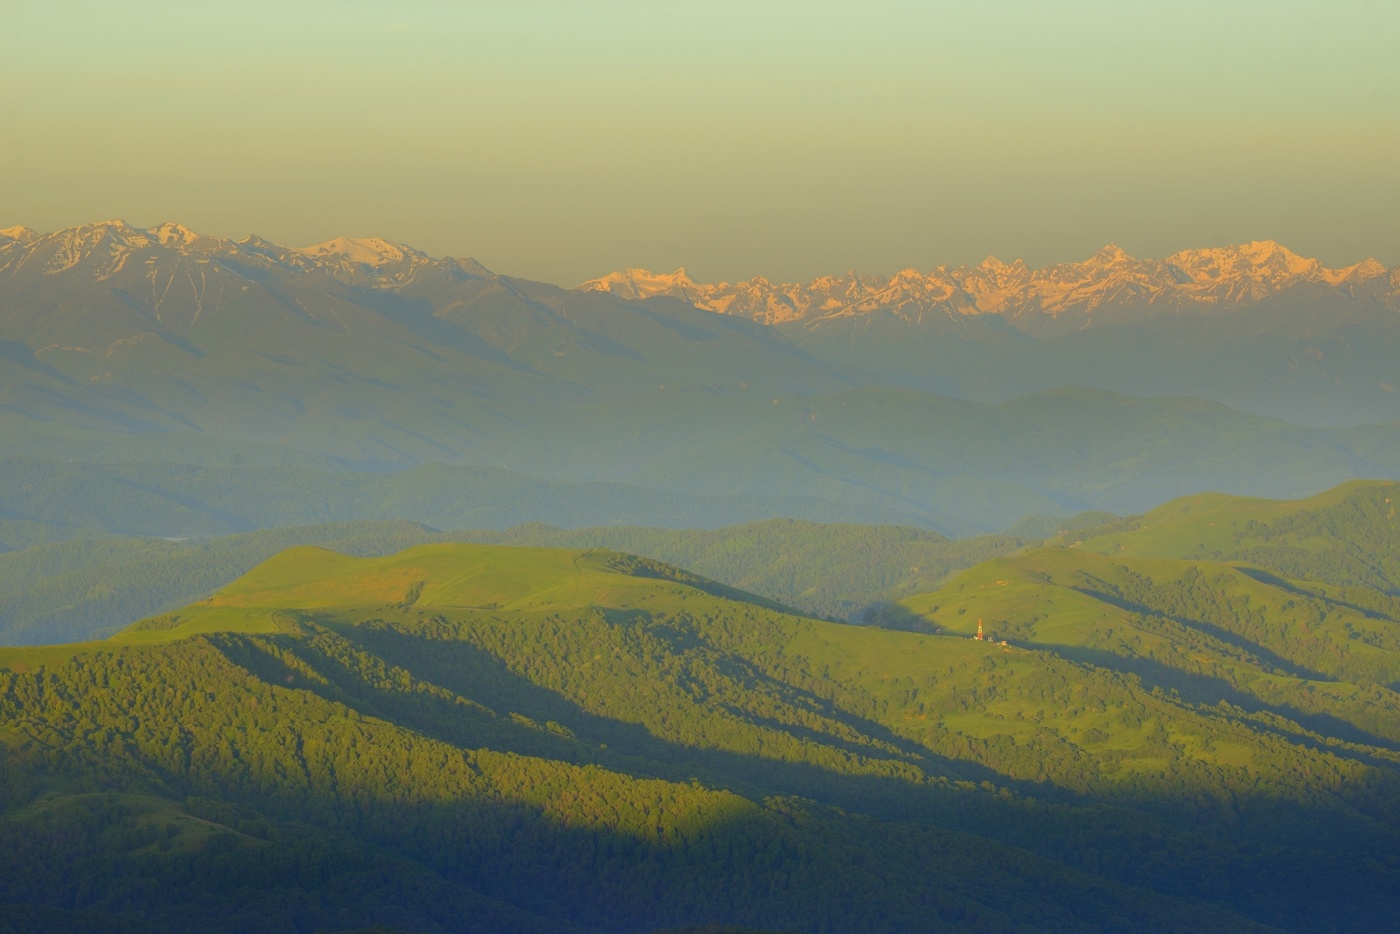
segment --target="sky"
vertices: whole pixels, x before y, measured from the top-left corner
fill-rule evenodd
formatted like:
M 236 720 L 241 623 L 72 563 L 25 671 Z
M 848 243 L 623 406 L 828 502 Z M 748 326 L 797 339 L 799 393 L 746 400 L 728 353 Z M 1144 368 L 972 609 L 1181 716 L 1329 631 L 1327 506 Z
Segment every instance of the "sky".
M 0 228 L 17 223 L 44 230 L 118 217 L 142 227 L 171 220 L 219 237 L 255 234 L 295 247 L 343 236 L 384 236 L 439 255 L 473 256 L 496 271 L 568 285 L 626 266 L 668 270 L 684 265 L 702 282 L 763 276 L 787 282 L 850 269 L 871 273 L 1018 256 L 1035 265 L 1084 258 L 1109 241 L 1146 258 L 1186 248 L 1270 238 L 1334 266 L 1370 257 L 1400 265 L 1400 7 L 1392 0 L 1164 0 L 980 0 L 976 3 L 681 0 L 439 0 L 200 3 L 0 0 Z

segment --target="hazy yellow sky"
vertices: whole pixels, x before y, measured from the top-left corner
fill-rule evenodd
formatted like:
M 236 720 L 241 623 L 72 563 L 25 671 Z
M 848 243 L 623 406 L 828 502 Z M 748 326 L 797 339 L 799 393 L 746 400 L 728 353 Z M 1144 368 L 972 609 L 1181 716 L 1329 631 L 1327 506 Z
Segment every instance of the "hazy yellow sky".
M 0 1 L 0 223 L 48 229 L 118 216 L 142 226 L 175 219 L 207 233 L 304 245 L 340 235 L 382 235 L 440 254 L 473 255 L 496 270 L 570 285 L 619 266 L 688 267 L 697 278 L 802 278 L 854 268 L 871 272 L 1018 255 L 1035 264 L 1083 257 L 1110 240 L 1141 256 L 1162 256 L 1181 248 L 1270 237 L 1337 266 L 1369 256 L 1400 264 L 1400 7 L 1395 0 L 1144 2 L 1125 0 L 836 3 L 535 0 L 484 2 L 125 3 Z

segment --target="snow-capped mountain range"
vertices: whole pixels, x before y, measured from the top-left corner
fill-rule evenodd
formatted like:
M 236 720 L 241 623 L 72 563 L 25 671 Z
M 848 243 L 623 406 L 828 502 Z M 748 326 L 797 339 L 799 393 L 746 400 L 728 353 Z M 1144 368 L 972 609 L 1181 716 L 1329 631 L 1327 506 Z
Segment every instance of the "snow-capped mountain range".
M 740 316 L 768 325 L 795 324 L 812 327 L 881 312 L 914 322 L 929 316 L 958 317 L 990 314 L 1012 319 L 1073 319 L 1083 324 L 1086 316 L 1104 307 L 1168 311 L 1250 304 L 1307 285 L 1400 309 L 1400 267 L 1390 269 L 1372 257 L 1344 268 L 1330 268 L 1270 240 L 1229 246 L 1183 250 L 1163 259 L 1139 259 L 1110 244 L 1082 262 L 1059 263 L 1034 270 L 1020 259 L 1007 264 L 992 256 L 973 266 L 939 266 L 926 273 L 910 268 L 888 275 L 826 275 L 804 283 L 774 283 L 761 276 L 738 282 L 699 283 L 682 268 L 668 274 L 630 268 L 581 283 L 579 291 L 608 293 L 626 301 L 671 296 L 707 311 Z M 338 238 L 309 247 L 285 247 L 252 235 L 237 241 L 201 234 L 175 222 L 140 229 L 117 219 L 44 233 L 20 226 L 0 230 L 0 276 L 15 282 L 58 275 L 94 283 L 110 280 L 132 264 L 144 265 L 153 289 L 171 288 L 171 265 L 182 267 L 197 292 L 209 263 L 231 272 L 251 270 L 300 276 L 320 274 L 345 285 L 401 290 L 425 276 L 470 279 L 491 277 L 493 273 L 471 258 L 436 258 L 407 245 L 379 238 Z
M 21 226 L 0 229 L 0 275 L 10 278 L 49 277 L 65 272 L 71 278 L 95 282 L 110 280 L 134 264 L 146 266 L 153 281 L 159 279 L 158 268 L 169 260 L 192 261 L 196 267 L 224 263 L 232 272 L 241 269 L 293 273 L 321 273 L 346 284 L 397 288 L 408 284 L 427 271 L 439 271 L 474 278 L 493 275 L 473 259 L 437 259 L 411 247 L 379 238 L 358 239 L 343 237 L 305 248 L 284 247 L 253 235 L 238 241 L 200 234 L 176 222 L 138 229 L 119 219 L 67 228 L 46 234 Z
M 1299 495 L 1356 476 L 1394 476 L 1400 468 L 1400 281 L 1374 260 L 1335 270 L 1269 243 L 1179 253 L 1163 261 L 1138 260 L 1110 247 L 1086 261 L 1037 269 L 989 260 L 972 267 L 825 277 L 800 285 L 696 283 L 682 270 L 664 277 L 632 269 L 571 289 L 492 273 L 471 259 L 438 258 L 389 240 L 341 238 L 303 248 L 206 236 L 176 223 L 140 228 L 113 220 L 43 234 L 20 226 L 0 230 L 0 456 L 135 461 L 158 455 L 224 464 L 251 444 L 267 462 L 286 466 L 310 457 L 349 471 L 452 461 L 515 471 L 549 481 L 598 481 L 677 494 L 751 498 L 779 514 L 922 522 L 951 530 L 1001 528 L 1028 512 L 1138 509 L 1193 489 L 1228 489 L 1262 495 Z M 101 493 L 119 503 L 144 495 L 133 485 Z
M 1161 260 L 1137 259 L 1110 245 L 1084 261 L 1033 269 L 1020 260 L 879 275 L 824 276 L 802 284 L 777 284 L 760 277 L 737 283 L 698 284 L 683 269 L 664 275 L 631 268 L 567 289 L 493 273 L 472 259 L 439 258 L 389 239 L 342 237 L 309 247 L 285 247 L 254 236 L 235 240 L 204 235 L 174 222 L 143 228 L 110 220 L 43 234 L 20 226 L 0 230 L 0 403 L 26 385 L 21 412 L 49 413 L 53 397 L 34 393 L 34 379 L 69 379 L 90 389 L 125 380 L 171 379 L 165 399 L 198 384 L 214 399 L 233 398 L 207 381 L 276 360 L 312 361 L 341 378 L 363 379 L 368 366 L 390 386 L 421 379 L 466 380 L 505 417 L 515 402 L 627 387 L 639 393 L 677 384 L 768 386 L 779 392 L 826 392 L 839 385 L 891 386 L 992 403 L 1073 384 L 1133 395 L 1205 398 L 1254 413 L 1315 425 L 1348 425 L 1400 418 L 1400 272 L 1372 259 L 1333 269 L 1270 241 L 1182 251 Z M 243 379 L 237 389 L 278 408 L 263 380 Z M 679 341 L 679 324 L 716 340 Z M 409 412 L 417 402 L 401 393 L 393 404 Z M 327 384 L 327 401 L 343 390 Z M 300 388 L 286 396 L 304 404 Z
M 881 310 L 914 321 L 931 314 L 955 316 L 995 314 L 1013 318 L 1036 315 L 1057 317 L 1091 313 L 1105 306 L 1149 306 L 1166 310 L 1250 303 L 1300 286 L 1311 285 L 1357 294 L 1361 290 L 1393 305 L 1400 294 L 1400 267 L 1391 270 L 1372 257 L 1341 269 L 1328 268 L 1315 259 L 1305 258 L 1270 240 L 1223 247 L 1184 250 L 1160 260 L 1134 258 L 1115 245 L 1106 246 L 1087 260 L 1033 269 L 1020 260 L 1007 264 L 991 256 L 975 266 L 940 266 L 927 273 L 908 268 L 887 276 L 823 276 L 806 283 L 773 283 L 762 277 L 738 282 L 696 283 L 683 268 L 669 274 L 631 268 L 585 282 L 579 289 L 605 291 L 633 300 L 668 294 L 710 311 L 744 316 L 766 324 L 801 323 L 812 327 Z

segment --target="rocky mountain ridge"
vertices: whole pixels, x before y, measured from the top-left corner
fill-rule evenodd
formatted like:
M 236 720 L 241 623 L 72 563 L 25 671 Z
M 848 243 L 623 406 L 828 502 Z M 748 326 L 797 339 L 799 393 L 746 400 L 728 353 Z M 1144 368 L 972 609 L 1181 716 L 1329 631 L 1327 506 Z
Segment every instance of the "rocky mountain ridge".
M 108 281 L 132 264 L 144 264 L 154 287 L 161 287 L 162 273 L 174 271 L 171 265 L 189 273 L 220 266 L 239 274 L 280 273 L 320 274 L 351 286 L 405 287 L 424 274 L 437 272 L 463 279 L 490 277 L 493 273 L 473 259 L 435 258 L 409 246 L 379 238 L 360 239 L 343 237 L 305 248 L 286 247 L 253 235 L 237 241 L 198 233 L 178 223 L 167 222 L 148 228 L 136 228 L 118 219 L 42 233 L 20 225 L 0 230 L 0 276 L 24 285 L 63 273 L 91 282 Z
M 629 267 L 582 283 L 576 289 L 634 301 L 668 295 L 707 311 L 744 317 L 766 325 L 796 324 L 813 327 L 881 312 L 909 321 L 996 315 L 1028 323 L 1028 319 L 1080 320 L 1105 307 L 1167 312 L 1246 305 L 1306 286 L 1400 310 L 1400 267 L 1389 268 L 1372 257 L 1342 268 L 1330 268 L 1270 240 L 1228 246 L 1182 250 L 1164 259 L 1139 259 L 1110 243 L 1086 260 L 1033 268 L 1020 259 L 1008 264 L 991 255 L 976 265 L 939 266 L 926 273 L 910 268 L 887 275 L 825 275 L 804 283 L 777 283 L 759 275 L 742 282 L 697 283 L 684 267 L 667 274 Z M 144 303 L 160 304 L 171 289 L 188 291 L 198 307 L 213 270 L 230 271 L 242 279 L 281 275 L 321 277 L 343 285 L 399 291 L 438 277 L 461 281 L 494 277 L 494 273 L 472 258 L 438 258 L 407 245 L 380 238 L 339 237 L 310 247 L 286 247 L 256 236 L 235 240 L 201 234 L 175 222 L 138 229 L 118 219 L 42 233 L 20 225 L 0 230 L 0 278 L 11 289 L 32 287 L 59 273 L 93 284 L 106 283 L 132 264 L 143 265 L 153 295 L 135 297 Z
M 1064 263 L 1033 269 L 1020 259 L 1008 264 L 991 256 L 974 266 L 940 266 L 925 274 L 909 268 L 889 276 L 865 275 L 823 276 L 806 283 L 774 283 L 760 276 L 743 282 L 697 283 L 683 267 L 668 275 L 637 268 L 614 272 L 579 285 L 580 290 L 604 291 L 633 300 L 668 295 L 714 312 L 744 316 L 766 324 L 799 324 L 811 327 L 881 311 L 912 321 L 932 316 L 956 318 L 992 314 L 1018 319 L 1031 317 L 1080 318 L 1108 305 L 1170 311 L 1246 304 L 1307 285 L 1373 299 L 1400 311 L 1400 268 L 1388 269 L 1373 257 L 1343 268 L 1328 268 L 1315 259 L 1303 257 L 1271 240 L 1222 247 L 1183 250 L 1161 260 L 1135 258 L 1115 245 L 1107 245 L 1085 261 Z

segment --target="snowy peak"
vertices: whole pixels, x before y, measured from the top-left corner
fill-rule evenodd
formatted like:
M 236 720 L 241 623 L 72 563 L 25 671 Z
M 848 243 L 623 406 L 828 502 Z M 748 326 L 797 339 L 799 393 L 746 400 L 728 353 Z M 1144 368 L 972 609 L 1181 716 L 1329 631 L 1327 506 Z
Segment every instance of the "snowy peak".
M 1203 295 L 1236 298 L 1260 298 L 1288 285 L 1325 279 L 1324 269 L 1317 260 L 1302 257 L 1273 241 L 1254 241 L 1227 247 L 1182 251 L 1168 258 L 1166 263 L 1185 274 L 1190 283 Z
M 333 240 L 292 251 L 311 260 L 328 271 L 333 277 L 357 286 L 386 287 L 400 287 L 413 280 L 423 271 L 439 264 L 420 251 L 382 238 L 360 238 L 340 237 Z
M 147 232 L 163 245 L 182 247 L 188 246 L 203 238 L 201 235 L 178 223 L 165 223 L 149 229 Z
M 1123 249 L 1115 244 L 1110 243 L 1101 248 L 1090 261 L 1099 265 L 1110 266 L 1133 259 Z
M 1368 258 L 1351 266 L 1340 269 L 1324 269 L 1324 275 L 1331 284 L 1349 283 L 1359 283 L 1384 276 L 1390 271 L 1385 266 L 1373 257 Z
M 1374 258 L 1340 269 L 1328 269 L 1317 260 L 1300 256 L 1275 241 L 1264 240 L 1228 246 L 1181 251 L 1163 260 L 1137 259 L 1115 244 L 1105 245 L 1085 261 L 1060 263 L 1033 270 L 1020 258 L 1008 264 L 991 255 L 975 266 L 939 267 L 928 273 L 906 268 L 889 277 L 823 276 L 806 283 L 773 284 L 760 277 L 737 283 L 697 284 L 681 271 L 668 275 L 632 269 L 588 281 L 579 288 L 611 292 L 632 300 L 663 294 L 684 298 L 702 309 L 744 316 L 769 324 L 799 322 L 815 326 L 835 319 L 885 312 L 916 319 L 928 314 L 1072 317 L 1105 308 L 1152 307 L 1174 310 L 1224 303 L 1251 302 L 1306 283 L 1351 288 L 1395 276 Z
M 634 300 L 661 295 L 666 295 L 691 300 L 697 297 L 696 284 L 683 266 L 670 273 L 655 273 L 649 270 L 637 268 L 628 268 L 597 279 L 587 281 L 576 287 L 581 291 L 608 292 L 623 298 Z
M 399 244 L 379 238 L 358 238 L 340 237 L 317 245 L 295 250 L 314 259 L 344 261 L 378 268 L 402 262 L 410 256 L 424 255 Z

